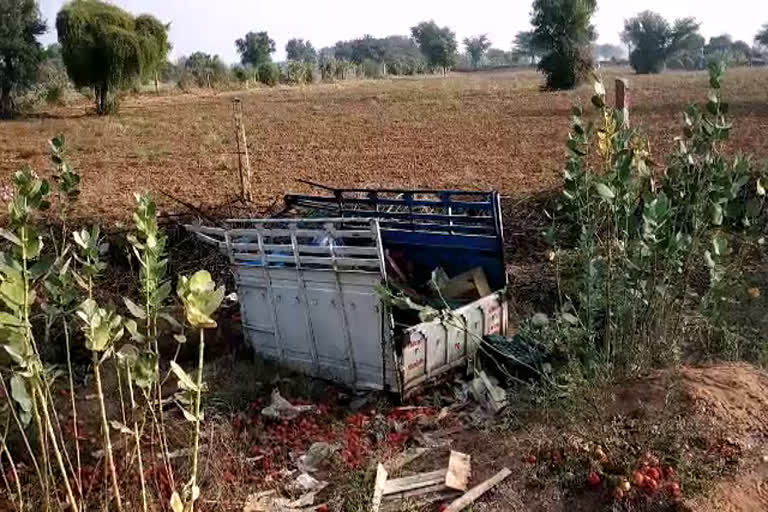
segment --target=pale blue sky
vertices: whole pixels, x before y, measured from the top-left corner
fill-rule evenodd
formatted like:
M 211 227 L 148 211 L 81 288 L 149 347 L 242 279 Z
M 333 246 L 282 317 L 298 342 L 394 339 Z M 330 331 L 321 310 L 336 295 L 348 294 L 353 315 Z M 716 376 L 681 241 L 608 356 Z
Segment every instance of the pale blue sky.
M 267 30 L 278 46 L 277 59 L 283 59 L 285 43 L 294 36 L 308 39 L 318 48 L 365 34 L 380 36 L 409 33 L 410 27 L 423 20 L 433 19 L 440 24 L 450 26 L 457 34 L 460 40 L 467 36 L 487 33 L 496 48 L 509 49 L 515 32 L 529 28 L 530 0 L 394 0 L 374 2 L 359 0 L 117 0 L 113 2 L 134 13 L 151 13 L 163 21 L 172 23 L 171 38 L 174 45 L 173 57 L 186 55 L 198 50 L 220 55 L 225 61 L 233 63 L 238 60 L 233 41 L 250 30 Z M 657 11 L 669 19 L 685 16 L 695 16 L 702 24 L 702 33 L 707 37 L 726 32 L 751 44 L 754 36 L 761 25 L 768 22 L 768 3 L 764 0 L 732 0 L 725 2 L 710 0 L 641 0 L 637 1 L 599 0 L 598 12 L 594 20 L 600 34 L 599 41 L 617 43 L 624 19 L 646 9 Z M 64 0 L 40 0 L 41 9 L 49 24 L 49 32 L 44 39 L 46 43 L 55 41 L 55 17 Z

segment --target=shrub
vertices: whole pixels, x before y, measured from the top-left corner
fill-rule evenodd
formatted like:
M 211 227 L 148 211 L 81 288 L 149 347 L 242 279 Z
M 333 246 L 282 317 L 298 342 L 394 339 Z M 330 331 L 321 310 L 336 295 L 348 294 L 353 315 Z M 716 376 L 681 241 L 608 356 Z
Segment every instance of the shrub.
M 593 102 L 598 108 L 597 122 L 587 121 L 581 108 L 574 108 L 561 205 L 546 235 L 556 267 L 560 305 L 552 320 L 537 315 L 522 332 L 547 346 L 563 364 L 560 369 L 568 374 L 561 382 L 613 373 L 631 374 L 678 360 L 688 335 L 694 341 L 732 338 L 734 328 L 723 313 L 737 299 L 733 292 L 745 263 L 737 251 L 749 251 L 763 226 L 764 192 L 762 176 L 753 170 L 749 159 L 724 155 L 722 143 L 729 137 L 731 126 L 725 117 L 729 106 L 721 100 L 722 65 L 713 65 L 711 71 L 709 99 L 704 109 L 694 106 L 687 108 L 682 134 L 663 174 L 654 173 L 648 141 L 623 123 L 622 112 L 605 106 L 605 88 L 598 82 Z
M 258 81 L 268 86 L 272 87 L 278 84 L 280 80 L 280 69 L 278 65 L 271 62 L 263 63 L 256 69 L 256 73 Z
M 361 73 L 364 78 L 371 79 L 380 79 L 384 77 L 383 68 L 382 63 L 375 61 L 371 59 L 365 59 L 361 64 Z
M 301 61 L 288 61 L 285 67 L 285 82 L 292 84 L 305 84 L 314 82 L 314 64 Z

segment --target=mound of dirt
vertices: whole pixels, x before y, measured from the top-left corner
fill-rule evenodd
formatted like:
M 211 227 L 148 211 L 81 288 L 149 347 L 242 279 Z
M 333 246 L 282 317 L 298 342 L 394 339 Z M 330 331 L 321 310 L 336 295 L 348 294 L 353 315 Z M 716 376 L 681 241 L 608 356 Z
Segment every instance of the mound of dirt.
M 730 431 L 737 435 L 762 432 L 768 430 L 768 373 L 746 364 L 735 363 L 698 367 L 689 367 L 662 370 L 646 378 L 635 381 L 620 389 L 616 395 L 616 413 L 631 416 L 640 416 L 664 414 L 691 414 L 706 425 L 721 431 Z
M 768 373 L 746 364 L 734 363 L 697 367 L 684 367 L 677 369 L 666 369 L 630 383 L 616 392 L 616 413 L 628 416 L 654 418 L 677 416 L 688 416 L 697 429 L 719 432 L 732 442 L 749 449 L 742 461 L 741 470 L 728 479 L 718 482 L 710 492 L 687 502 L 683 508 L 688 512 L 755 512 L 768 510 L 768 463 L 764 457 L 768 452 L 768 444 L 765 440 L 768 433 Z
M 768 464 L 764 464 L 763 468 L 748 474 L 739 476 L 731 480 L 720 482 L 710 496 L 693 500 L 686 504 L 689 512 L 755 512 L 768 510 Z

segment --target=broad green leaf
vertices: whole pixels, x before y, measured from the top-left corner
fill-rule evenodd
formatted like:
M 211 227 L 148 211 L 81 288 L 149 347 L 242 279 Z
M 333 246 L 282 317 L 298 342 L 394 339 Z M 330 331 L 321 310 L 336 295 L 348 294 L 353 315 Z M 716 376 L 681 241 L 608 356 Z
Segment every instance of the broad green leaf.
M 602 183 L 595 184 L 595 187 L 597 192 L 603 199 L 607 200 L 611 200 L 615 198 L 615 192 L 608 186 Z
M 31 411 L 33 406 L 32 399 L 28 393 L 25 380 L 19 374 L 14 374 L 11 378 L 11 396 L 19 405 L 22 410 L 28 413 Z
M 728 244 L 727 240 L 723 237 L 719 236 L 715 236 L 712 241 L 713 253 L 718 256 L 722 256 L 727 254 L 727 250 Z
M 174 329 L 178 331 L 182 331 L 182 325 L 172 316 L 166 313 L 158 313 L 158 317 L 164 320 Z
M 13 233 L 12 232 L 5 229 L 0 229 L 0 237 L 4 238 L 9 241 L 15 245 L 20 247 L 22 244 L 21 245 L 21 240 Z
M 189 391 L 197 391 L 197 387 L 192 378 L 174 361 L 170 361 L 171 369 L 175 376 L 177 377 L 178 381 L 179 388 Z
M 135 303 L 131 300 L 126 297 L 123 297 L 123 300 L 127 308 L 133 317 L 139 319 L 146 319 L 146 313 L 144 309 L 140 307 Z
M 135 320 L 131 319 L 128 319 L 123 322 L 126 329 L 127 329 L 132 340 L 136 341 L 138 343 L 143 343 L 146 341 L 146 337 L 138 331 L 138 326 Z
M 187 410 L 186 408 L 179 406 L 180 410 L 181 410 L 183 415 L 186 420 L 193 423 L 197 421 L 197 419 L 194 414 Z
M 561 313 L 561 318 L 567 323 L 573 326 L 574 326 L 578 325 L 579 321 L 577 317 L 572 314 L 568 313 Z
M 151 352 L 142 352 L 133 367 L 133 378 L 136 385 L 145 390 L 150 388 L 155 381 L 156 376 L 157 356 Z
M 711 221 L 713 225 L 717 226 L 721 226 L 723 222 L 724 214 L 722 206 L 718 204 L 713 204 L 710 209 Z
M 5 312 L 0 312 L 0 325 L 12 327 L 24 327 L 24 322 L 15 316 Z

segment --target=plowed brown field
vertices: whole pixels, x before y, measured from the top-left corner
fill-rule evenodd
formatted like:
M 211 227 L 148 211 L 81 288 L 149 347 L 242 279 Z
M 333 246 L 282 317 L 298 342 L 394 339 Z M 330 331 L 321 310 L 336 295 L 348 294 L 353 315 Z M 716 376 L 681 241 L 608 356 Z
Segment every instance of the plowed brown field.
M 124 101 L 120 115 L 98 119 L 85 100 L 20 121 L 0 123 L 0 177 L 4 182 L 14 170 L 27 163 L 44 175 L 49 173 L 46 140 L 58 133 L 65 134 L 70 144 L 70 157 L 84 177 L 79 215 L 108 223 L 127 218 L 135 191 L 153 191 L 166 212 L 185 208 L 160 195 L 161 190 L 198 206 L 211 207 L 235 198 L 239 188 L 231 114 L 233 97 L 242 97 L 254 175 L 253 194 L 258 205 L 268 205 L 287 191 L 307 190 L 295 180 L 300 178 L 341 186 L 448 187 L 500 190 L 503 194 L 518 197 L 551 189 L 559 183 L 571 105 L 575 102 L 589 103 L 590 87 L 563 93 L 540 92 L 538 75 L 531 72 L 503 72 L 432 78 L 316 85 L 302 88 L 259 89 L 238 93 L 130 97 Z M 657 157 L 679 131 L 681 110 L 690 102 L 706 98 L 707 79 L 704 73 L 670 73 L 658 76 L 633 77 L 633 124 L 642 127 L 651 137 Z M 763 158 L 768 154 L 768 70 L 740 69 L 728 73 L 725 95 L 732 105 L 737 147 Z M 606 70 L 605 77 L 611 97 L 613 78 L 618 74 L 630 75 L 629 70 Z

